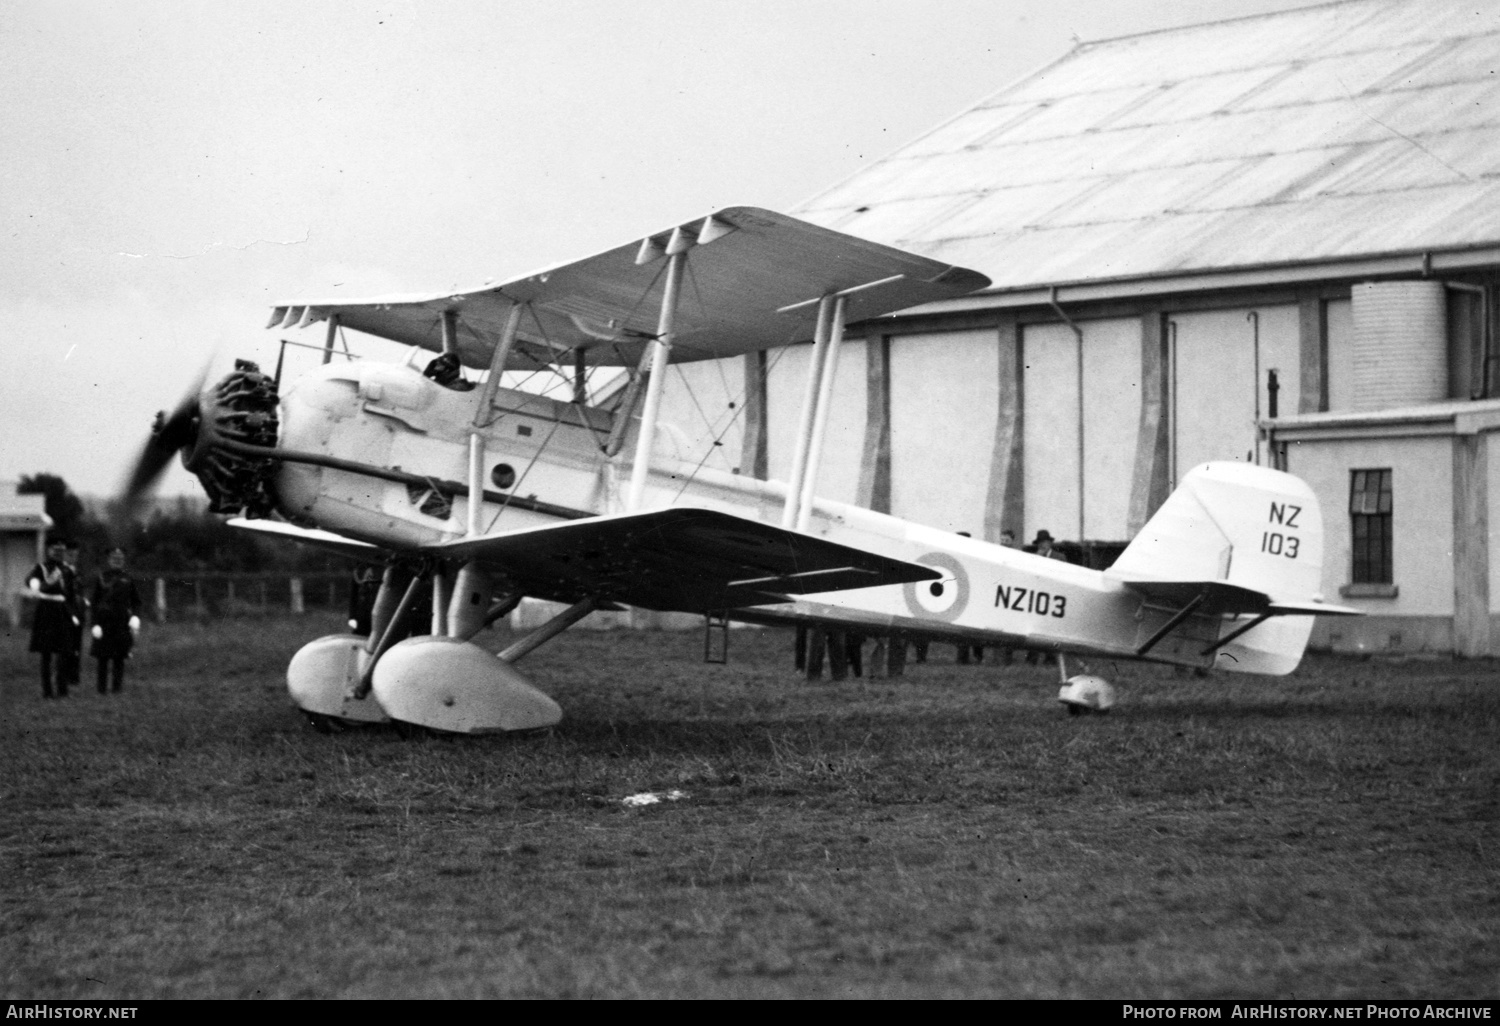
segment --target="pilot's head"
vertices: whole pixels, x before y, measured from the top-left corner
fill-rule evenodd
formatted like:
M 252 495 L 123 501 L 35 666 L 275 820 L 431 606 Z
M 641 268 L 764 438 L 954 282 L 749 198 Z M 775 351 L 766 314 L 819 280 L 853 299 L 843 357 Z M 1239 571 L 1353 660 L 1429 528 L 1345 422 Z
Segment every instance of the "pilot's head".
M 451 385 L 461 377 L 460 362 L 457 354 L 449 352 L 439 355 L 430 362 L 424 372 L 425 376 L 444 386 Z

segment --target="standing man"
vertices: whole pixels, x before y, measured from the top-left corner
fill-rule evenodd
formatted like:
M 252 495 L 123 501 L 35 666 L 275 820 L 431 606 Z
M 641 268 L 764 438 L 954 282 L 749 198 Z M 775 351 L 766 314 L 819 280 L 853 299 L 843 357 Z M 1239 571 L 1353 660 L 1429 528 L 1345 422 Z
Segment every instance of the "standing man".
M 1048 531 L 1044 529 L 1039 530 L 1031 546 L 1031 551 L 1040 556 L 1057 560 L 1068 561 L 1066 556 L 1055 548 L 1055 541 Z
M 81 678 L 81 655 L 86 607 L 82 590 L 83 584 L 79 569 L 80 546 L 75 540 L 69 539 L 64 544 L 63 564 L 67 581 L 68 607 L 73 623 L 69 648 L 59 656 L 58 675 L 59 684 L 69 688 L 79 686 Z
M 64 656 L 75 642 L 80 623 L 73 611 L 75 586 L 71 588 L 65 565 L 66 545 L 62 539 L 54 539 L 48 544 L 45 561 L 35 566 L 26 579 L 29 596 L 37 601 L 33 622 L 29 650 L 39 654 L 43 694 L 45 700 L 53 697 L 54 657 L 57 661 L 57 697 L 67 697 L 67 677 L 64 671 Z
M 995 660 L 1001 665 L 1010 665 L 1014 657 L 1014 649 L 1007 646 L 996 646 L 995 651 Z M 1008 548 L 1017 548 L 1015 532 L 1009 529 L 1002 529 L 1000 537 L 1000 546 Z
M 971 661 L 975 664 L 983 664 L 984 646 L 964 641 L 957 644 L 956 662 L 960 665 L 968 665 Z M 971 532 L 966 531 L 958 531 L 958 535 L 967 538 L 972 538 Z
M 1032 544 L 1029 548 L 1034 554 L 1047 558 L 1064 561 L 1068 561 L 1067 557 L 1055 548 L 1055 541 L 1048 531 L 1042 528 L 1037 534 Z M 1025 660 L 1029 664 L 1056 665 L 1057 659 L 1056 654 L 1034 651 L 1029 651 Z
M 106 569 L 99 572 L 93 586 L 91 599 L 93 618 L 91 655 L 96 659 L 97 673 L 96 680 L 99 693 L 106 694 L 108 682 L 113 684 L 107 689 L 117 693 L 122 689 L 124 662 L 129 656 L 141 623 L 139 616 L 140 598 L 135 582 L 125 571 L 125 551 L 117 546 L 109 551 Z

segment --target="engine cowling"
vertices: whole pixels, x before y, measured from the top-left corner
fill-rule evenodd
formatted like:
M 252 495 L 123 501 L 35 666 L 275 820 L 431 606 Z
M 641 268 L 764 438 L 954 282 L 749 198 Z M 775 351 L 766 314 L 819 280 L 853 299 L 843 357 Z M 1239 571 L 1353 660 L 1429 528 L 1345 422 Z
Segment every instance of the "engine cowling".
M 277 443 L 279 425 L 278 410 L 279 400 L 276 384 L 251 361 L 237 360 L 235 370 L 200 395 L 196 435 L 190 448 L 184 450 L 183 465 L 197 476 L 210 501 L 210 513 L 240 513 L 252 517 L 267 517 L 276 507 L 270 483 L 278 462 L 270 455 L 262 457 L 222 446 L 225 441 L 274 450 Z

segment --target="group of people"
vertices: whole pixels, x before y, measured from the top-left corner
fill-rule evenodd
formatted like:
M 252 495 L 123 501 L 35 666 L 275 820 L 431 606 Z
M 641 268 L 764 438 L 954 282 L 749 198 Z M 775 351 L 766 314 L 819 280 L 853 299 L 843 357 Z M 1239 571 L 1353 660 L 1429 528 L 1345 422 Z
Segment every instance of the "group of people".
M 96 661 L 96 684 L 100 694 L 122 690 L 125 662 L 129 657 L 141 625 L 140 615 L 141 601 L 134 581 L 125 570 L 125 551 L 117 547 L 107 552 L 106 566 L 97 573 L 86 595 L 78 565 L 79 546 L 65 539 L 51 539 L 44 558 L 27 576 L 28 593 L 36 602 L 29 650 L 39 654 L 43 698 L 67 697 L 69 688 L 80 685 L 82 644 L 86 626 L 91 637 L 90 654 Z

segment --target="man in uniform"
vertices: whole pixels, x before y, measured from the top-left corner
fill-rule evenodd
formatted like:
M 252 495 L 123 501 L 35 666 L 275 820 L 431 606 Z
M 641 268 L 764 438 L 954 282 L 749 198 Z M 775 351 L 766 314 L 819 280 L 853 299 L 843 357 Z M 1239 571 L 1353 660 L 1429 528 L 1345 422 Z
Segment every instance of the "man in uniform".
M 81 619 L 75 614 L 76 580 L 70 577 L 65 567 L 66 545 L 62 539 L 54 539 L 48 545 L 45 559 L 27 575 L 28 595 L 37 602 L 33 622 L 29 650 L 39 654 L 43 697 L 49 699 L 54 695 L 53 685 L 54 659 L 57 672 L 56 681 L 58 697 L 67 697 L 67 678 L 64 672 L 64 654 L 74 650 Z
M 81 655 L 86 607 L 82 589 L 82 581 L 79 569 L 80 545 L 71 539 L 64 543 L 63 565 L 67 578 L 68 607 L 73 623 L 70 647 L 59 656 L 57 673 L 60 688 L 69 688 L 79 686 L 81 678 Z
M 130 653 L 141 623 L 139 616 L 141 601 L 134 581 L 125 571 L 125 551 L 117 547 L 110 550 L 107 558 L 108 566 L 97 575 L 92 591 L 91 601 L 93 618 L 91 654 L 97 662 L 97 687 L 100 694 L 106 694 L 108 682 L 112 682 L 111 691 L 118 693 L 122 688 L 124 664 Z

